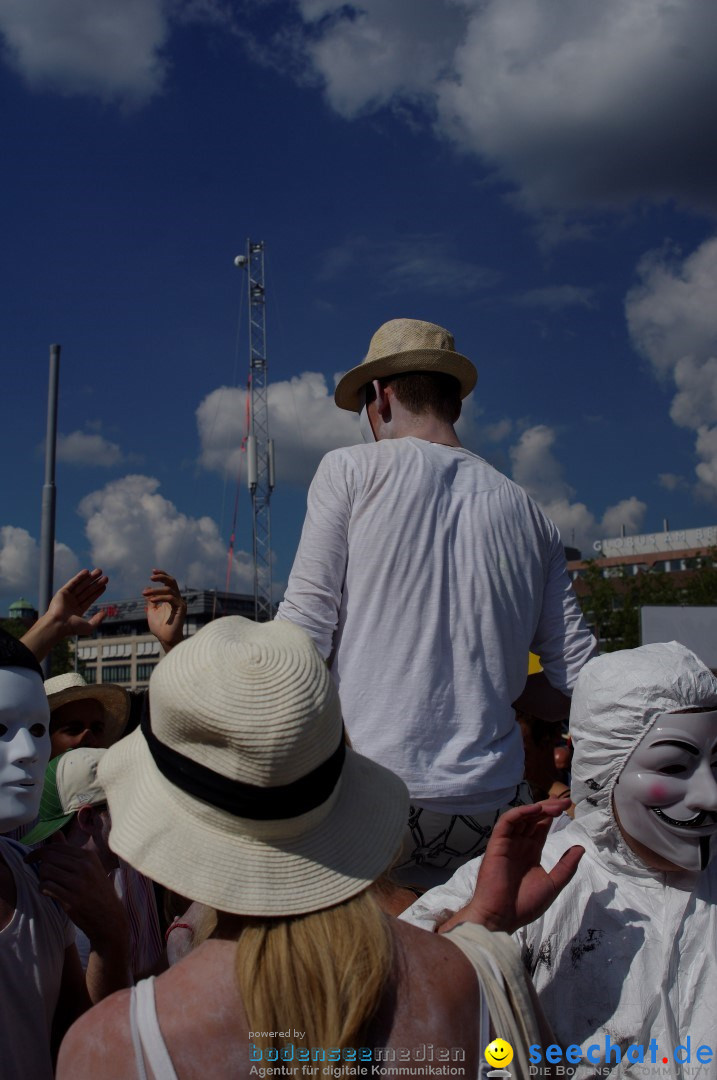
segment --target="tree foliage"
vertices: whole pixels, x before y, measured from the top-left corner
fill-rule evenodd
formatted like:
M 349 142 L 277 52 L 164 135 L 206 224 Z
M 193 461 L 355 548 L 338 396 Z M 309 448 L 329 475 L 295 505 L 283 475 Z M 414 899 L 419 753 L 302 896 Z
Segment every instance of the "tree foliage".
M 74 670 L 74 659 L 71 644 L 71 639 L 64 639 L 53 648 L 51 654 L 51 666 L 50 675 L 53 676 L 66 673 Z M 1 619 L 0 627 L 19 639 L 28 631 L 28 624 L 21 619 Z
M 614 576 L 604 577 L 602 567 L 594 560 L 589 561 L 580 579 L 585 593 L 579 597 L 583 611 L 601 644 L 601 650 L 608 652 L 620 649 L 637 647 L 640 643 L 640 607 L 648 605 L 717 606 L 717 549 L 711 549 L 708 555 L 696 559 L 694 568 L 687 571 L 669 573 L 662 570 L 652 570 L 632 575 L 625 566 L 614 568 Z

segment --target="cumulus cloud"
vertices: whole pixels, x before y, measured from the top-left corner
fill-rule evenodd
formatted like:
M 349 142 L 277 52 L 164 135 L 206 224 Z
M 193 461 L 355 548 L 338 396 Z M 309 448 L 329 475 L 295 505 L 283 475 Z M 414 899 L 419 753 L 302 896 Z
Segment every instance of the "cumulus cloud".
M 481 425 L 479 431 L 479 440 L 489 443 L 497 443 L 502 441 L 510 435 L 513 429 L 513 421 L 508 418 L 504 418 L 496 422 Z
M 339 0 L 295 0 L 305 25 L 304 51 L 333 108 L 346 118 L 384 106 L 419 102 L 438 132 L 480 156 L 496 174 L 517 188 L 519 202 L 529 211 L 566 211 L 592 207 L 620 207 L 639 199 L 663 200 L 672 197 L 691 205 L 716 209 L 717 150 L 712 135 L 717 117 L 717 5 L 696 0 L 660 4 L 647 0 L 487 0 L 364 0 L 359 7 Z
M 690 485 L 686 478 L 678 474 L 668 472 L 658 474 L 658 484 L 662 487 L 669 491 L 685 490 L 689 489 Z
M 169 6 L 162 0 L 50 0 L 0 0 L 0 32 L 4 38 L 4 58 L 35 88 L 52 90 L 69 95 L 81 94 L 97 96 L 104 100 L 136 105 L 144 102 L 162 89 L 168 63 L 163 52 L 169 35 Z
M 57 441 L 57 460 L 66 464 L 81 466 L 111 467 L 121 463 L 123 458 L 119 445 L 113 443 L 97 432 L 87 432 L 78 430 L 66 435 L 59 434 Z
M 361 436 L 356 415 L 337 408 L 323 375 L 315 372 L 305 372 L 288 380 L 270 384 L 268 388 L 268 404 L 270 415 L 270 435 L 274 439 L 277 483 L 308 485 L 322 456 L 331 449 L 361 442 Z M 246 474 L 241 446 L 246 424 L 246 391 L 238 388 L 222 387 L 208 394 L 196 410 L 201 447 L 200 461 L 206 468 L 236 476 L 240 469 L 245 480 Z
M 7 592 L 27 593 L 31 597 L 37 596 L 39 573 L 39 546 L 37 542 L 26 529 L 10 525 L 0 526 L 0 590 Z M 54 581 L 57 587 L 76 573 L 79 568 L 79 562 L 73 551 L 63 543 L 55 542 Z
M 554 430 L 546 425 L 537 425 L 526 430 L 510 451 L 513 479 L 531 495 L 559 528 L 563 543 L 578 546 L 585 557 L 590 557 L 595 539 L 619 535 L 623 524 L 628 533 L 640 532 L 647 505 L 633 495 L 606 509 L 600 521 L 584 503 L 573 501 L 574 491 L 565 480 L 562 466 L 552 450 L 557 436 Z
M 400 95 L 403 99 L 420 99 L 432 93 L 436 84 L 451 67 L 454 54 L 464 32 L 465 15 L 458 3 L 437 3 L 433 0 L 362 0 L 361 5 L 348 5 L 337 0 L 298 0 L 298 8 L 310 31 L 305 47 L 309 59 L 324 82 L 327 97 L 334 110 L 346 117 L 351 117 L 362 111 L 385 105 Z
M 127 475 L 82 498 L 78 509 L 85 522 L 86 535 L 90 543 L 92 564 L 100 567 L 111 576 L 113 587 L 126 595 L 136 594 L 146 585 L 148 572 L 154 566 L 166 568 L 184 585 L 200 588 L 223 587 L 226 573 L 227 544 L 220 536 L 216 523 L 209 517 L 192 518 L 179 511 L 175 505 L 159 493 L 159 480 L 141 475 Z M 230 586 L 233 591 L 253 591 L 253 567 L 250 555 L 245 552 L 236 552 Z
M 634 346 L 651 364 L 657 376 L 664 381 L 673 383 L 676 391 L 671 404 L 670 415 L 676 424 L 696 432 L 697 474 L 700 493 L 717 498 L 717 352 L 717 307 L 713 301 L 717 291 L 717 238 L 711 238 L 682 260 L 673 250 L 647 254 L 639 264 L 637 284 L 627 294 L 625 308 L 629 332 Z

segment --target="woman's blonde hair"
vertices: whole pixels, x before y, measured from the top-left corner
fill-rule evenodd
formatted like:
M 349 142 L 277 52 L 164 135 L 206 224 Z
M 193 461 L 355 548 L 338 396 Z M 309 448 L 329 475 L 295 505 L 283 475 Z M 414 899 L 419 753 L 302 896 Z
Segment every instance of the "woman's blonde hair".
M 304 1038 L 293 1038 L 294 1046 L 343 1048 L 357 1045 L 376 1010 L 389 978 L 392 965 L 392 937 L 388 922 L 369 889 L 336 906 L 307 914 L 269 920 L 249 919 L 237 943 L 236 966 L 240 992 L 251 1031 L 277 1032 L 289 1025 L 304 1033 Z M 254 1038 L 255 1045 L 262 1046 L 284 1045 L 285 1039 Z

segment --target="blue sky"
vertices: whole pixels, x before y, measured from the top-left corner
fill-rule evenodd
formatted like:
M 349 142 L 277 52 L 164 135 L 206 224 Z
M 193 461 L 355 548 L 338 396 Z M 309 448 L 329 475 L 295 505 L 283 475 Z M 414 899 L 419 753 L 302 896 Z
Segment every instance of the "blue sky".
M 250 236 L 266 244 L 270 426 L 277 445 L 277 486 L 271 503 L 277 600 L 298 540 L 308 482 L 323 452 L 359 438 L 356 420 L 333 406 L 334 379 L 363 358 L 373 331 L 389 317 L 419 317 L 445 325 L 479 369 L 478 387 L 466 407 L 462 439 L 526 487 L 557 522 L 565 540 L 589 551 L 595 538 L 628 532 L 699 526 L 717 521 L 717 146 L 717 5 L 693 0 L 367 0 L 354 4 L 313 0 L 0 0 L 0 105 L 3 129 L 1 418 L 6 454 L 0 511 L 0 612 L 21 593 L 36 600 L 49 343 L 62 343 L 56 584 L 80 566 L 100 565 L 111 577 L 110 598 L 135 596 L 157 564 L 193 587 L 224 587 L 248 364 L 245 277 L 232 263 Z M 232 589 L 251 587 L 249 495 L 241 494 Z

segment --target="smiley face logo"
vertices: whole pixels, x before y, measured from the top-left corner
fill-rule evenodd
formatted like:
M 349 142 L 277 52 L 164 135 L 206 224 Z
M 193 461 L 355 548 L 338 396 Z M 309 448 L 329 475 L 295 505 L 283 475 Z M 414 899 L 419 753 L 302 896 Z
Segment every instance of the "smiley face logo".
M 496 1038 L 484 1049 L 484 1055 L 487 1062 L 492 1066 L 496 1068 L 501 1068 L 507 1066 L 513 1060 L 513 1048 L 509 1043 L 500 1038 Z

